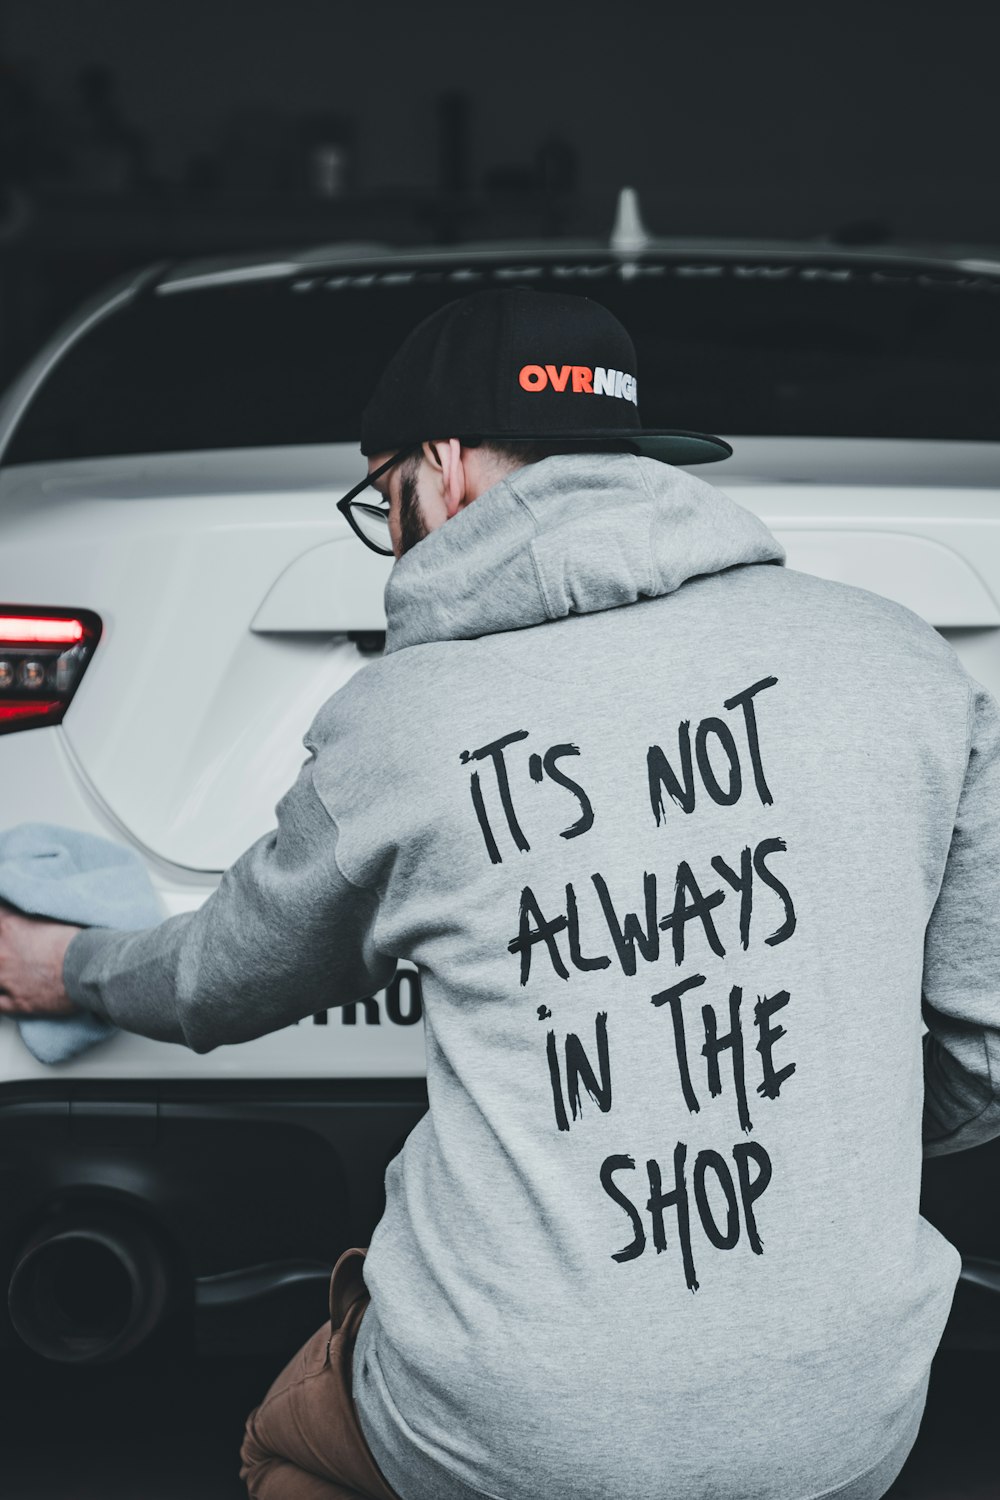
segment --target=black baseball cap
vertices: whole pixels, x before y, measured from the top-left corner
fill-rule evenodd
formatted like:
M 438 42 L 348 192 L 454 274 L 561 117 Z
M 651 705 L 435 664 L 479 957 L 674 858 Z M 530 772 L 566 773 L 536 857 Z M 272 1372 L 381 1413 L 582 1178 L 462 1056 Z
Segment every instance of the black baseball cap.
M 412 329 L 383 372 L 362 416 L 361 450 L 364 455 L 417 447 L 425 441 L 453 436 L 472 443 L 482 439 L 551 441 L 582 445 L 607 440 L 626 441 L 637 454 L 684 466 L 721 460 L 731 455 L 732 447 L 718 436 L 665 428 L 643 428 L 639 414 L 636 354 L 628 331 L 606 307 L 588 297 L 511 287 L 474 293 L 444 305 Z

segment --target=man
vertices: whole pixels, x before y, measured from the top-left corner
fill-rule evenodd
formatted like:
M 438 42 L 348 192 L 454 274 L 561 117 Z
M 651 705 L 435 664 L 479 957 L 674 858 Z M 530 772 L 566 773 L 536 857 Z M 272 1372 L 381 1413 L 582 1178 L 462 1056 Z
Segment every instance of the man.
M 406 1500 L 877 1500 L 910 1452 L 960 1267 L 959 1253 L 918 1214 L 922 1156 L 964 1149 L 1000 1132 L 1000 709 L 938 633 L 912 612 L 877 595 L 788 569 L 783 548 L 759 518 L 680 467 L 728 453 L 719 439 L 641 427 L 633 346 L 618 322 L 590 300 L 508 289 L 456 301 L 415 329 L 388 367 L 365 414 L 362 447 L 382 503 L 355 491 L 341 502 L 360 537 L 397 558 L 386 589 L 387 651 L 324 704 L 302 740 L 311 755 L 276 809 L 278 827 L 240 856 L 202 908 L 135 935 L 10 918 L 0 922 L 2 1009 L 57 1014 L 81 1005 L 145 1035 L 183 1041 L 198 1051 L 249 1038 L 383 986 L 402 957 L 422 972 L 430 1107 L 386 1172 L 386 1209 L 369 1246 L 341 1255 L 331 1286 L 331 1320 L 284 1371 L 247 1424 L 243 1476 L 264 1499 L 363 1495 Z

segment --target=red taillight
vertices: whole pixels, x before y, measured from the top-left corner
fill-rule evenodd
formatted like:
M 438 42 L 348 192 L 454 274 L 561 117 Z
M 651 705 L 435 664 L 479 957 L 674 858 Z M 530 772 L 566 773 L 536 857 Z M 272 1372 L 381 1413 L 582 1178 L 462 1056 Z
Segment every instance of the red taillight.
M 0 604 L 0 733 L 60 723 L 100 638 L 102 627 L 100 617 L 91 611 Z
M 11 614 L 0 614 L 0 641 L 7 643 L 37 643 L 74 644 L 84 639 L 85 629 L 83 622 L 75 616 L 66 619 L 40 615 L 36 617 Z

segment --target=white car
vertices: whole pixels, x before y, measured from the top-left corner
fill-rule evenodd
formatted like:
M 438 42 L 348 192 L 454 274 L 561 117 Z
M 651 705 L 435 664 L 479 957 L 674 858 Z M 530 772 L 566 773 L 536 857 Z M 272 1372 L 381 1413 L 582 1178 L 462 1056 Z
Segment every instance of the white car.
M 266 260 L 158 266 L 126 279 L 81 310 L 7 392 L 0 408 L 0 827 L 37 819 L 117 839 L 141 855 L 167 915 L 199 907 L 237 856 L 275 824 L 274 809 L 306 757 L 301 737 L 322 703 L 382 648 L 382 590 L 390 566 L 351 536 L 334 503 L 365 471 L 357 445 L 360 413 L 383 363 L 413 324 L 444 301 L 487 286 L 516 283 L 588 294 L 614 309 L 637 343 L 640 409 L 647 422 L 721 433 L 735 454 L 700 474 L 762 517 L 787 547 L 789 565 L 885 594 L 916 610 L 953 642 L 971 672 L 1000 696 L 1000 263 L 902 251 L 854 251 L 811 245 L 649 241 L 614 247 L 557 243 L 400 252 L 363 246 Z M 0 1347 L 78 1363 L 121 1357 L 186 1306 L 202 1351 L 291 1350 L 323 1319 L 329 1266 L 347 1244 L 366 1244 L 383 1207 L 383 1171 L 427 1105 L 419 974 L 402 968 L 386 993 L 344 1005 L 259 1040 L 203 1054 L 121 1033 L 58 1069 L 34 1061 L 11 1020 L 0 1020 L 0 1166 L 4 1172 L 0 1276 L 12 1289 Z M 965 1277 L 949 1338 L 982 1343 L 1000 1328 L 1000 1219 L 990 1187 L 1000 1154 L 989 1147 L 926 1164 L 927 1213 L 966 1254 Z

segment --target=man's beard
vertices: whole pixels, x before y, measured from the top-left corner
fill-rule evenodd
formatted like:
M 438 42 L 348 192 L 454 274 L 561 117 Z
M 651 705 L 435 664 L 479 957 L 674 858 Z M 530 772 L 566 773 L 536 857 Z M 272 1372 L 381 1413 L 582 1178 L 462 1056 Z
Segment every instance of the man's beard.
M 401 476 L 400 493 L 400 542 L 401 554 L 409 550 L 428 534 L 419 509 L 416 478 L 412 472 L 403 472 Z

